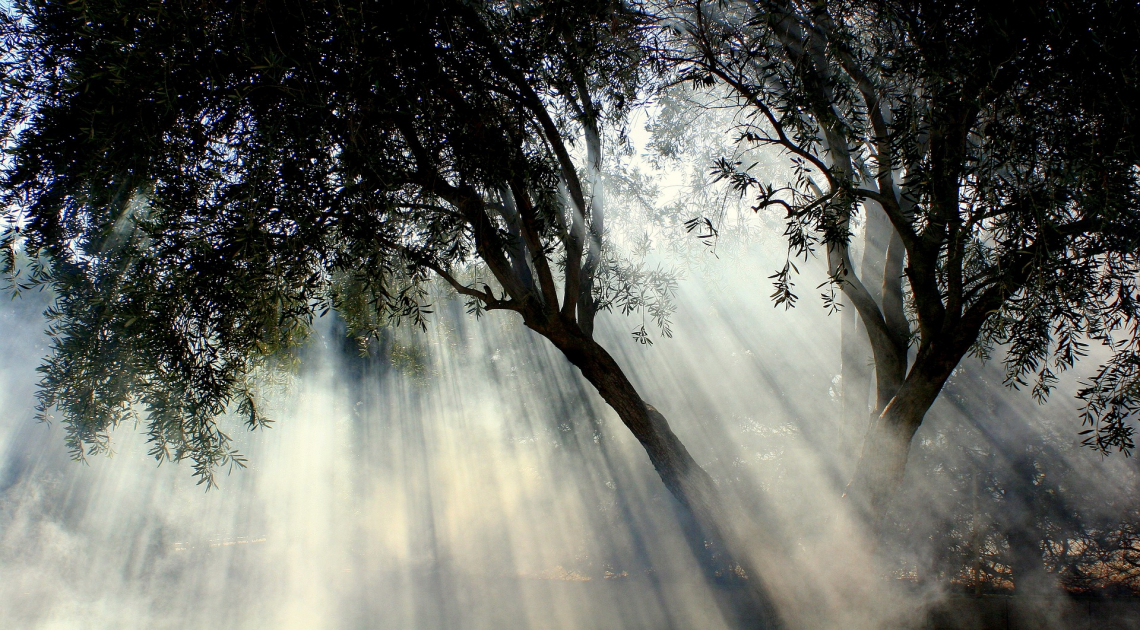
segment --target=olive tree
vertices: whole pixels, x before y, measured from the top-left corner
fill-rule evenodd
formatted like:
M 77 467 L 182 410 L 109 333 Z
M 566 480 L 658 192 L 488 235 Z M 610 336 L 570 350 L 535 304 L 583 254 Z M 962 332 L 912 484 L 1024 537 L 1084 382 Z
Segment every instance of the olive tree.
M 850 306 L 858 313 L 874 353 L 875 411 L 848 494 L 876 529 L 903 475 L 911 440 L 954 368 L 970 352 L 986 359 L 995 346 L 1003 346 L 1008 385 L 1029 386 L 1039 399 L 1048 395 L 1060 372 L 1074 366 L 1093 340 L 1105 343 L 1109 357 L 1081 391 L 1088 444 L 1100 449 L 1131 449 L 1140 388 L 1137 281 L 1140 270 L 1140 157 L 1136 138 L 1140 18 L 1134 2 L 1047 2 L 1017 7 L 929 1 L 811 2 L 768 0 L 713 2 L 697 0 L 662 3 L 672 37 L 669 53 L 685 79 L 729 88 L 748 116 L 738 131 L 741 145 L 783 151 L 793 172 L 785 182 L 726 158 L 715 165 L 716 175 L 755 200 L 755 209 L 784 213 L 790 261 L 774 275 L 776 304 L 794 304 L 795 257 L 823 253 L 831 277 L 823 296 L 829 307 Z M 863 212 L 870 258 L 857 270 L 850 255 L 853 220 Z
M 3 195 L 9 275 L 14 283 L 47 282 L 59 296 L 50 314 L 53 344 L 40 391 L 42 413 L 59 412 L 76 457 L 105 450 L 110 430 L 140 413 L 156 458 L 191 461 L 207 484 L 216 468 L 242 462 L 216 420 L 229 408 L 238 411 L 251 428 L 265 424 L 256 393 L 256 376 L 301 343 L 317 315 L 335 308 L 359 335 L 396 320 L 424 324 L 436 281 L 466 299 L 471 312 L 505 311 L 556 346 L 596 389 L 642 445 L 663 482 L 702 530 L 698 554 L 708 540 L 729 559 L 739 550 L 713 481 L 592 333 L 599 310 L 644 310 L 664 321 L 674 286 L 667 277 L 650 278 L 620 264 L 607 243 L 601 179 L 602 139 L 632 105 L 653 66 L 646 54 L 647 21 L 635 8 L 609 0 L 574 2 L 241 2 L 221 0 L 175 4 L 149 0 L 72 2 L 18 1 L 8 26 L 16 44 L 6 56 L 3 120 L 7 153 Z M 30 276 L 18 276 L 17 249 L 40 262 Z

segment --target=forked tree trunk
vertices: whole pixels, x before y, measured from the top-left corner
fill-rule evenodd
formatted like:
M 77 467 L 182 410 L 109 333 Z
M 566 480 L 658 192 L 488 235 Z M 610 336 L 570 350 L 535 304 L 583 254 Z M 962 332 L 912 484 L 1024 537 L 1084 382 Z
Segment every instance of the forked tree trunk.
M 913 367 L 900 388 L 868 430 L 854 476 L 845 493 L 873 536 L 879 533 L 891 499 L 901 485 L 907 462 L 912 439 L 954 368 L 965 351 L 939 356 L 927 350 L 920 352 Z
M 873 352 L 867 329 L 857 309 L 852 306 L 844 309 L 841 327 L 841 393 L 844 423 L 854 429 L 861 429 L 868 418 L 869 402 L 876 399 L 871 398 L 872 375 L 875 370 L 873 363 Z M 866 217 L 861 258 L 859 265 L 859 275 L 870 294 L 871 299 L 879 305 L 892 325 L 890 304 L 883 304 L 884 291 L 893 295 L 895 286 L 899 284 L 899 272 L 888 264 L 888 250 L 893 237 L 897 237 L 889 218 L 877 203 L 866 201 L 864 205 Z M 875 405 L 881 412 L 881 406 Z

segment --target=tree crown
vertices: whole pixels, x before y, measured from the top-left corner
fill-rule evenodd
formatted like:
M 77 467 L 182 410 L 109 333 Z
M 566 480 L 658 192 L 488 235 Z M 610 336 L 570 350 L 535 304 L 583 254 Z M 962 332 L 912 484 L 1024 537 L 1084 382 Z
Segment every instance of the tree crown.
M 157 458 L 191 458 L 202 481 L 211 482 L 214 467 L 242 462 L 215 420 L 233 404 L 252 428 L 265 423 L 255 396 L 255 374 L 302 343 L 317 313 L 339 309 L 357 334 L 365 335 L 395 319 L 422 324 L 430 308 L 430 280 L 437 276 L 470 300 L 471 310 L 514 309 L 531 328 L 589 334 L 596 309 L 630 302 L 603 261 L 601 208 L 586 185 L 572 139 L 584 134 L 591 157 L 605 125 L 619 121 L 644 83 L 644 18 L 620 2 L 380 2 L 351 7 L 338 3 L 221 1 L 182 5 L 140 2 L 19 2 L 6 24 L 10 48 L 2 124 L 10 157 L 4 169 L 7 271 L 19 286 L 17 249 L 44 263 L 31 280 L 50 283 L 59 297 L 50 313 L 53 350 L 42 370 L 41 409 L 61 412 L 76 457 L 106 449 L 109 430 L 144 409 L 153 453 Z

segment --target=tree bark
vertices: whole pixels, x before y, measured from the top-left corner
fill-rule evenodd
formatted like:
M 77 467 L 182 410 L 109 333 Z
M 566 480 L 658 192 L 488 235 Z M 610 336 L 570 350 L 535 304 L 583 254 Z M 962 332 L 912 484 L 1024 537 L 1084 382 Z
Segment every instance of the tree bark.
M 828 247 L 828 263 L 833 274 L 843 273 L 842 289 L 846 300 L 857 314 L 867 337 L 875 367 L 875 414 L 880 413 L 901 387 L 907 372 L 907 363 L 909 330 L 901 296 L 902 261 L 905 255 L 901 240 L 878 203 L 868 201 L 864 203 L 868 219 L 860 274 L 854 274 L 849 259 L 851 253 L 840 247 Z M 845 319 L 843 323 L 843 373 L 846 380 L 849 364 L 854 374 L 861 374 L 851 363 L 856 359 L 851 354 L 848 333 L 850 327 Z M 845 412 L 855 411 L 845 401 Z M 862 392 L 869 390 L 869 382 L 864 382 Z M 864 393 L 857 397 L 865 401 L 868 394 Z M 864 368 L 867 379 L 871 370 Z
M 663 482 L 680 504 L 689 511 L 710 537 L 710 542 L 723 543 L 723 510 L 714 481 L 697 463 L 680 440 L 672 431 L 666 419 L 653 407 L 643 401 L 620 367 L 604 348 L 590 338 L 569 334 L 547 336 L 597 390 L 607 404 L 611 406 L 646 451 L 652 464 Z
M 880 413 L 895 395 L 906 378 L 910 329 L 905 313 L 902 281 L 905 250 L 902 240 L 897 231 L 889 227 L 889 234 L 882 275 L 881 295 L 881 309 L 887 329 L 891 332 L 892 352 L 879 352 L 887 359 L 882 361 L 876 360 L 876 385 L 875 412 Z
M 850 499 L 872 535 L 877 536 L 880 531 L 890 500 L 901 485 L 913 437 L 964 352 L 937 352 L 928 347 L 921 350 L 905 381 L 879 416 L 874 419 L 865 439 L 862 452 L 852 480 L 848 486 L 844 496 Z
M 845 310 L 842 326 L 842 392 L 845 422 L 862 427 L 868 416 L 868 403 L 870 399 L 872 373 L 877 369 L 872 366 L 873 356 L 870 345 L 873 341 L 856 307 Z M 877 203 L 868 201 L 863 204 L 865 218 L 864 234 L 859 273 L 873 301 L 883 305 L 884 282 L 886 278 L 888 247 L 895 232 L 886 214 Z M 886 405 L 876 404 L 876 414 Z
M 718 578 L 729 580 L 745 578 L 751 596 L 750 609 L 765 621 L 765 627 L 778 627 L 780 622 L 763 584 L 762 576 L 751 563 L 743 541 L 734 527 L 738 523 L 722 499 L 713 479 L 694 459 L 660 412 L 643 400 L 617 363 L 607 351 L 590 337 L 570 326 L 564 324 L 536 330 L 552 342 L 596 389 L 642 446 L 663 483 L 699 529 L 699 539 L 688 540 L 698 561 L 715 569 Z
M 841 315 L 841 328 L 840 399 L 842 404 L 844 427 L 860 427 L 867 417 L 872 373 L 871 363 L 872 359 L 871 350 L 867 341 L 867 332 L 854 309 L 844 309 Z

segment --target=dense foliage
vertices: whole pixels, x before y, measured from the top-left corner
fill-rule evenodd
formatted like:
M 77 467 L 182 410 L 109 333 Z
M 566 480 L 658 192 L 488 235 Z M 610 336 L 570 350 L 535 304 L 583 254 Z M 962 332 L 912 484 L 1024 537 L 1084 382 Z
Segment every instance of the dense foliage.
M 858 311 L 874 351 L 880 417 L 864 451 L 860 477 L 873 487 L 871 502 L 880 515 L 891 487 L 900 481 L 910 439 L 958 362 L 969 352 L 985 357 L 1002 344 L 1008 384 L 1031 386 L 1034 396 L 1045 398 L 1062 372 L 1087 353 L 1089 340 L 1105 344 L 1108 358 L 1082 391 L 1088 444 L 1102 450 L 1131 450 L 1140 384 L 1140 292 L 1140 147 L 1137 120 L 1140 14 L 1133 2 L 1027 3 L 1014 12 L 1005 6 L 936 2 L 762 2 L 680 2 L 668 4 L 676 39 L 671 53 L 686 77 L 699 85 L 722 85 L 747 113 L 738 129 L 741 146 L 782 150 L 793 166 L 787 182 L 725 158 L 714 167 L 715 175 L 755 201 L 755 210 L 774 209 L 784 212 L 790 262 L 775 274 L 777 304 L 794 304 L 794 258 L 825 251 L 831 279 L 823 298 L 832 309 L 846 302 Z M 849 241 L 860 216 L 868 234 L 883 232 L 893 241 L 870 278 L 853 265 Z
M 635 97 L 642 71 L 637 17 L 611 2 L 561 3 L 378 2 L 350 6 L 334 2 L 29 2 L 17 2 L 6 31 L 3 126 L 8 157 L 4 169 L 7 270 L 19 286 L 48 281 L 60 297 L 51 313 L 54 350 L 43 370 L 42 409 L 62 413 L 76 455 L 105 449 L 108 430 L 143 410 L 156 457 L 190 458 L 205 481 L 217 464 L 241 463 L 214 419 L 233 404 L 251 426 L 263 424 L 252 381 L 265 362 L 280 360 L 304 338 L 315 315 L 338 308 L 361 336 L 394 319 L 422 323 L 431 302 L 429 278 L 440 276 L 471 300 L 471 309 L 513 309 L 538 322 L 559 308 L 554 275 L 564 271 L 565 310 L 586 301 L 590 323 L 597 307 L 642 308 L 645 297 L 622 291 L 623 280 L 592 282 L 602 264 L 600 218 L 591 221 L 590 197 L 564 139 L 619 117 Z M 19 251 L 40 263 L 20 277 Z

